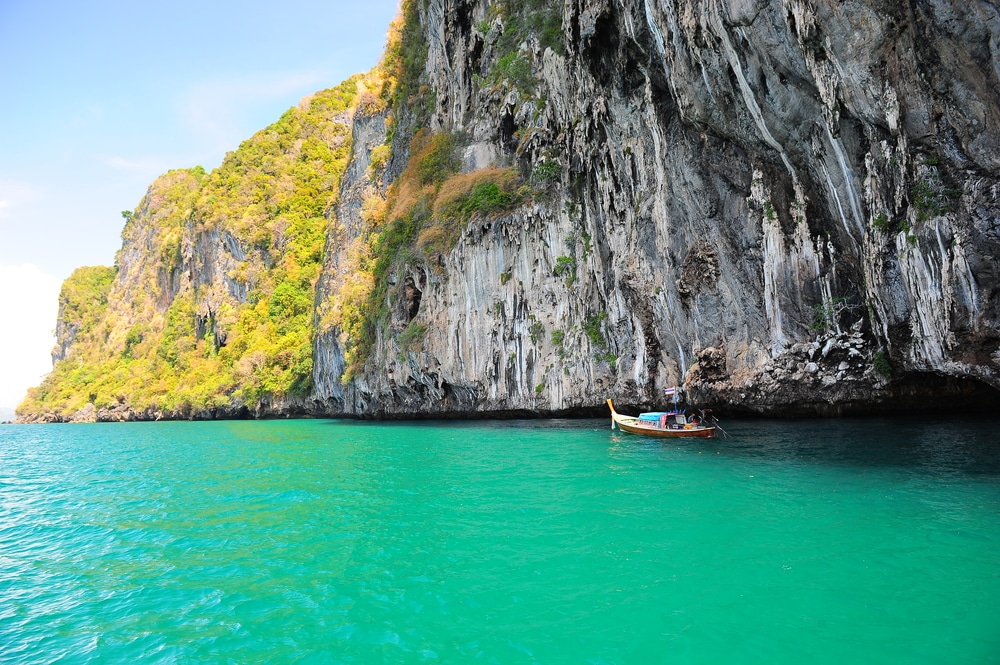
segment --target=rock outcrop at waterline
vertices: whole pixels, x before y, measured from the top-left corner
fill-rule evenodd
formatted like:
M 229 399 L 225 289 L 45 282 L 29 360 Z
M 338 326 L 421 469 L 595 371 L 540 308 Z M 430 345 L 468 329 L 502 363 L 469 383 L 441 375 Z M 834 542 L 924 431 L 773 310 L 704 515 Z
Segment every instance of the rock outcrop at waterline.
M 316 293 L 309 391 L 214 400 L 216 406 L 154 411 L 171 417 L 306 412 L 321 415 L 393 416 L 564 413 L 601 409 L 606 397 L 637 405 L 656 403 L 662 386 L 685 383 L 694 399 L 747 411 L 806 414 L 918 407 L 944 398 L 997 404 L 1000 381 L 1000 12 L 989 2 L 842 0 L 677 0 L 672 2 L 575 0 L 554 8 L 534 0 L 407 2 L 395 103 L 354 106 L 352 154 L 333 207 Z M 433 151 L 420 129 L 450 138 L 456 165 L 439 179 L 422 171 Z M 500 171 L 517 174 L 522 187 L 494 186 L 496 205 L 479 207 L 447 191 L 501 182 Z

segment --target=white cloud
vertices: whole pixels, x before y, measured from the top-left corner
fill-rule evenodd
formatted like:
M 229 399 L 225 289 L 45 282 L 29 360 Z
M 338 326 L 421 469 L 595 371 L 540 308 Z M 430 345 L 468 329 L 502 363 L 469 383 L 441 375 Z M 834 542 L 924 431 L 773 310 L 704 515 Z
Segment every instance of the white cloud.
M 54 344 L 53 334 L 58 308 L 58 298 L 61 282 L 58 278 L 42 273 L 34 265 L 11 266 L 0 265 L 0 407 L 13 408 L 22 400 L 28 388 L 39 384 L 41 379 L 51 368 L 50 352 Z

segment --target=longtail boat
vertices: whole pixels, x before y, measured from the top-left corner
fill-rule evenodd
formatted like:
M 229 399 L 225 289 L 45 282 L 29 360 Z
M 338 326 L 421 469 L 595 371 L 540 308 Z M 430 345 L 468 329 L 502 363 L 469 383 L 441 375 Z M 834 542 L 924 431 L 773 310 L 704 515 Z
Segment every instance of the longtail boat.
M 688 415 L 685 411 L 674 410 L 672 411 L 643 413 L 638 416 L 628 416 L 617 413 L 610 398 L 607 403 L 611 411 L 612 423 L 612 429 L 616 428 L 622 431 L 639 435 L 664 438 L 678 438 L 693 437 L 712 438 L 716 436 L 718 428 L 713 418 L 702 413 L 701 417 Z

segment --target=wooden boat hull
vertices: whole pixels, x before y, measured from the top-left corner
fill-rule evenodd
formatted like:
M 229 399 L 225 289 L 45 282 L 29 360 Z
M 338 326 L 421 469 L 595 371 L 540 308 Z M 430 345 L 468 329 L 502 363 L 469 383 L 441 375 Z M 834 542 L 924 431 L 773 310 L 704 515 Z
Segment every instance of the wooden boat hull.
M 639 435 L 660 438 L 715 438 L 717 428 L 714 426 L 698 426 L 674 429 L 661 428 L 651 424 L 647 424 L 635 417 L 621 415 L 616 412 L 610 399 L 607 400 L 612 416 L 612 428 L 616 427 L 622 431 Z

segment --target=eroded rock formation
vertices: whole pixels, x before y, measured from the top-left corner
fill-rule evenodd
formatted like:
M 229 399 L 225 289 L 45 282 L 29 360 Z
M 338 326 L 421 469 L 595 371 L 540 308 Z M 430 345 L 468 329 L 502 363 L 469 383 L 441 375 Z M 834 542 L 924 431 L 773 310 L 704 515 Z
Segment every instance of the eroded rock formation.
M 577 1 L 564 3 L 560 46 L 545 48 L 538 35 L 528 35 L 513 55 L 503 51 L 502 37 L 516 18 L 485 2 L 432 0 L 419 8 L 429 48 L 425 76 L 436 94 L 432 126 L 466 136 L 465 169 L 514 164 L 529 178 L 540 163 L 557 162 L 559 174 L 543 196 L 505 216 L 475 219 L 440 265 L 410 263 L 392 276 L 397 304 L 419 287 L 419 309 L 396 307 L 364 372 L 345 386 L 336 380 L 344 369 L 334 330 L 316 340 L 316 410 L 378 415 L 449 412 L 557 412 L 598 408 L 608 395 L 633 404 L 654 403 L 661 387 L 686 381 L 695 399 L 764 412 L 833 413 L 925 404 L 945 396 L 996 401 L 1000 367 L 997 257 L 1000 239 L 1000 13 L 984 1 L 775 0 Z M 531 67 L 527 83 L 496 76 L 496 64 L 506 56 Z M 396 340 L 412 320 L 427 326 L 419 349 L 402 349 Z M 347 195 L 337 215 L 349 230 L 357 208 Z M 345 182 L 346 194 L 365 186 L 364 177 Z M 361 118 L 359 130 L 371 132 L 370 118 Z

